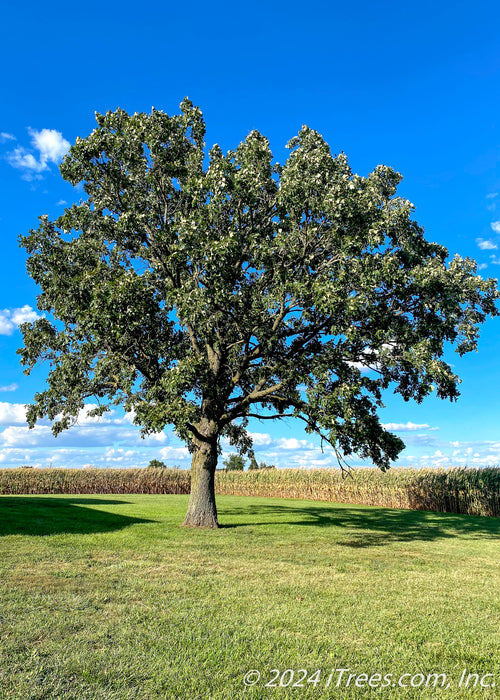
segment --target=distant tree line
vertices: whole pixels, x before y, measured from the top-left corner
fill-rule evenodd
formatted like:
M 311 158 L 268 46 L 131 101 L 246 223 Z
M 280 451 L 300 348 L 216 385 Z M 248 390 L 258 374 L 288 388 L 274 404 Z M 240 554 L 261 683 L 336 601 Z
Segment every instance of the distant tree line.
M 157 459 L 152 459 L 147 466 L 150 468 L 163 469 L 168 469 L 166 468 L 175 469 L 180 469 L 180 466 L 176 465 L 171 465 L 173 466 L 168 467 L 168 465 L 161 461 Z
M 244 471 L 246 461 L 242 455 L 236 454 L 230 454 L 223 462 L 223 466 L 226 471 Z M 254 455 L 252 455 L 248 466 L 248 470 L 269 469 L 276 469 L 275 465 L 268 465 L 264 462 L 258 463 Z
M 236 454 L 230 454 L 223 462 L 223 468 L 227 471 L 244 471 L 246 466 L 246 461 L 243 456 Z M 276 469 L 275 465 L 269 465 L 263 461 L 259 464 L 254 455 L 249 459 L 248 470 L 271 469 Z M 148 465 L 149 468 L 162 469 L 170 468 L 173 469 L 181 469 L 177 464 L 170 467 L 163 462 L 157 459 L 151 459 Z

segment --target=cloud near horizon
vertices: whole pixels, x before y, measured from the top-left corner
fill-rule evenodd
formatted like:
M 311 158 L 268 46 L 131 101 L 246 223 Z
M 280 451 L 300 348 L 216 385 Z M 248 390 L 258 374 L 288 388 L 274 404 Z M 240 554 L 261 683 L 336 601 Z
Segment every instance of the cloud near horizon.
M 48 419 L 40 420 L 31 431 L 26 424 L 26 408 L 24 404 L 0 402 L 0 456 L 1 468 L 28 465 L 43 467 L 54 466 L 69 468 L 82 468 L 86 466 L 131 468 L 145 466 L 154 458 L 162 460 L 169 466 L 190 467 L 191 456 L 187 447 L 168 429 L 141 439 L 139 428 L 133 425 L 133 416 L 114 409 L 100 417 L 92 417 L 87 414 L 97 404 L 86 404 L 79 414 L 77 424 L 55 438 L 51 432 Z M 430 466 L 473 465 L 490 466 L 500 463 L 500 441 L 464 442 L 437 439 L 438 428 L 426 423 L 417 424 L 409 421 L 404 423 L 384 423 L 383 428 L 404 434 L 404 440 L 409 449 L 394 466 Z M 310 469 L 315 468 L 329 469 L 338 467 L 333 451 L 327 447 L 322 452 L 321 445 L 300 436 L 278 437 L 265 432 L 251 433 L 258 462 L 273 464 L 280 468 Z M 219 467 L 230 453 L 237 451 L 223 438 Z M 353 455 L 348 460 L 353 467 L 374 466 Z
M 163 431 L 141 438 L 139 430 L 131 427 L 107 425 L 97 426 L 80 426 L 76 425 L 61 433 L 56 437 L 52 434 L 50 426 L 39 423 L 31 430 L 26 424 L 11 424 L 0 433 L 0 446 L 7 447 L 17 447 L 22 448 L 26 446 L 39 447 L 46 447 L 56 449 L 62 446 L 86 448 L 103 447 L 118 444 L 128 446 L 160 446 L 167 442 L 167 436 Z

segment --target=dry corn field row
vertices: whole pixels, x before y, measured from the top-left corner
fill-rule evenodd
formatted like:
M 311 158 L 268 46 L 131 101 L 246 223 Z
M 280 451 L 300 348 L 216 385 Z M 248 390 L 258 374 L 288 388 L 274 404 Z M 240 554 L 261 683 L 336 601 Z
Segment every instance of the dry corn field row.
M 260 496 L 307 499 L 395 508 L 459 513 L 488 516 L 500 516 L 500 467 L 488 468 L 439 468 L 431 469 L 393 468 L 386 473 L 374 468 L 353 469 L 345 479 L 339 470 L 257 470 L 249 472 L 218 471 L 216 475 L 216 490 L 219 495 Z M 131 469 L 62 469 L 20 468 L 0 470 L 0 494 L 123 494 L 128 493 L 189 494 L 190 474 L 188 470 L 143 468 Z

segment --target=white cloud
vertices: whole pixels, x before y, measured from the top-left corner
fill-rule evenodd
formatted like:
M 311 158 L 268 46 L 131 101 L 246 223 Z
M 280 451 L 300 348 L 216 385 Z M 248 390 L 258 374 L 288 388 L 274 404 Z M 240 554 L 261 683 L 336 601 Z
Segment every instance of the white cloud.
M 16 308 L 11 310 L 11 319 L 14 324 L 19 325 L 25 322 L 31 322 L 41 317 L 28 304 L 20 308 Z
M 273 464 L 279 468 L 334 468 L 338 466 L 333 450 L 326 446 L 323 453 L 320 446 L 314 444 L 306 439 L 299 439 L 294 437 L 286 438 L 273 438 L 267 433 L 249 433 L 253 439 L 253 444 L 258 463 L 263 461 L 269 464 Z M 223 455 L 219 459 L 220 464 L 229 453 L 236 451 L 229 445 L 229 441 L 222 440 L 224 447 Z
M 39 161 L 28 151 L 23 147 L 18 147 L 8 154 L 7 159 L 11 166 L 17 168 L 38 173 L 49 168 L 46 163 Z
M 314 446 L 306 440 L 299 440 L 295 438 L 282 438 L 275 441 L 276 446 L 282 449 L 287 450 L 297 450 L 305 448 L 305 447 L 314 448 Z
M 498 245 L 492 241 L 491 240 L 487 240 L 480 238 L 476 238 L 476 242 L 478 246 L 481 250 L 490 250 L 497 249 Z
M 438 449 L 431 455 L 426 455 L 422 456 L 422 460 L 423 466 L 446 466 L 450 461 L 449 455 L 445 455 Z M 426 465 L 425 462 L 430 462 L 430 465 Z
M 158 457 L 158 453 L 149 449 L 137 449 L 125 447 L 108 447 L 104 449 L 39 447 L 35 446 L 24 449 L 16 447 L 5 447 L 0 450 L 0 462 L 3 467 L 17 467 L 24 464 L 40 467 L 69 468 L 100 467 L 128 468 L 145 467 L 153 457 Z M 175 460 L 182 466 L 189 467 L 190 461 Z
M 139 429 L 132 429 L 127 431 L 128 435 L 133 436 L 134 438 L 134 444 L 138 445 L 142 444 L 146 445 L 153 446 L 157 443 L 163 443 L 167 441 L 167 434 L 163 431 L 157 433 L 153 433 L 143 438 L 140 437 Z M 123 434 L 120 431 L 119 435 Z
M 63 199 L 60 199 L 56 204 L 56 206 L 65 206 L 67 203 L 67 201 Z
M 122 417 L 118 418 L 114 418 L 112 422 L 115 425 L 134 425 L 135 411 L 131 411 L 125 413 Z M 115 411 L 111 411 L 112 415 Z
M 6 447 L 17 447 L 36 446 L 46 443 L 51 437 L 50 427 L 38 424 L 31 431 L 28 427 L 21 425 L 9 425 L 0 435 L 1 444 Z
M 352 367 L 358 369 L 362 373 L 367 373 L 378 367 L 376 360 L 379 351 L 375 350 L 367 349 L 364 354 L 363 361 L 347 361 L 347 364 Z
M 0 392 L 12 392 L 17 390 L 18 388 L 18 384 L 14 383 L 12 383 L 8 385 L 0 386 Z
M 19 308 L 0 310 L 0 335 L 11 335 L 22 322 L 31 322 L 42 317 L 28 305 L 24 306 Z
M 497 192 L 493 192 L 495 193 L 490 193 L 486 195 L 486 198 L 489 199 L 493 199 L 497 197 L 499 193 Z
M 411 422 L 405 423 L 390 423 L 382 424 L 382 427 L 387 430 L 397 432 L 405 432 L 423 430 L 436 430 L 440 429 L 435 427 L 433 428 L 427 424 L 415 424 Z
M 489 266 L 485 263 L 482 263 L 478 265 L 477 270 L 480 271 L 487 268 Z
M 135 412 L 125 412 L 123 416 L 117 416 L 117 412 L 115 409 L 111 409 L 105 412 L 101 415 L 91 416 L 89 413 L 98 407 L 98 403 L 88 403 L 81 409 L 80 409 L 76 418 L 76 425 L 80 427 L 90 425 L 98 425 L 102 426 L 107 425 L 112 425 L 116 426 L 123 425 L 132 426 L 135 415 Z M 55 419 L 60 419 L 63 414 L 58 414 Z
M 500 221 L 491 222 L 491 229 L 497 233 L 500 233 Z
M 272 441 L 271 436 L 266 433 L 250 433 L 252 439 L 255 446 L 270 445 Z
M 347 361 L 347 364 L 352 367 L 357 368 L 362 373 L 367 373 L 371 371 L 380 369 L 380 363 L 376 362 L 380 352 L 378 349 L 366 348 L 360 356 L 360 361 Z M 390 343 L 385 343 L 381 346 L 381 350 L 385 352 L 395 349 L 395 342 L 388 342 Z
M 169 429 L 142 439 L 138 428 L 132 425 L 133 415 L 114 409 L 100 417 L 91 417 L 87 414 L 96 404 L 88 404 L 80 411 L 77 424 L 56 438 L 52 435 L 48 419 L 40 420 L 32 431 L 27 428 L 25 405 L 0 402 L 0 424 L 6 427 L 0 434 L 0 461 L 3 466 L 31 465 L 80 468 L 89 464 L 99 467 L 145 467 L 154 456 L 171 466 L 175 464 L 188 469 L 191 460 L 188 450 Z M 401 433 L 409 448 L 402 453 L 398 464 L 406 466 L 411 462 L 412 466 L 479 465 L 487 466 L 500 463 L 500 441 L 450 442 L 436 439 L 438 428 L 427 424 L 408 423 L 385 423 L 384 428 Z M 257 460 L 283 468 L 315 469 L 339 468 L 333 450 L 326 444 L 322 452 L 319 442 L 300 432 L 281 433 L 282 437 L 259 432 L 253 433 Z M 353 466 L 371 466 L 368 461 L 352 455 L 347 461 Z M 227 446 L 219 461 L 219 467 L 227 453 L 234 452 L 234 448 Z
M 0 463 L 5 462 L 14 463 L 18 462 L 20 463 L 23 459 L 25 452 L 20 450 L 9 448 L 4 449 L 0 450 Z
M 29 132 L 32 137 L 32 144 L 40 152 L 40 162 L 51 162 L 55 164 L 59 163 L 70 148 L 70 144 L 67 140 L 63 138 L 62 133 L 56 130 L 43 128 L 40 132 L 29 128 Z
M 22 420 L 23 415 L 19 411 L 16 421 L 4 419 L 1 423 L 9 425 L 0 434 L 0 445 L 7 447 L 20 447 L 26 445 L 55 448 L 60 446 L 89 448 L 96 447 L 107 447 L 118 444 L 130 447 L 134 446 L 149 447 L 163 445 L 167 440 L 167 435 L 163 432 L 153 434 L 144 438 L 140 437 L 139 429 L 126 428 L 112 425 L 92 425 L 82 426 L 74 425 L 68 430 L 62 432 L 56 437 L 52 434 L 50 426 L 45 422 L 38 422 L 33 429 L 29 429 L 26 422 Z
M 422 447 L 423 446 L 434 446 L 438 444 L 437 438 L 426 433 L 412 433 L 405 435 L 404 440 L 406 446 Z
M 33 179 L 33 177 L 41 177 L 40 173 L 49 169 L 49 163 L 58 164 L 70 148 L 70 143 L 65 139 L 59 131 L 45 128 L 39 131 L 30 128 L 29 131 L 33 148 L 38 151 L 38 158 L 34 156 L 32 152 L 21 146 L 15 149 L 7 155 L 7 159 L 11 166 L 25 171 L 25 175 L 27 179 Z
M 9 133 L 4 132 L 0 132 L 0 143 L 6 142 L 7 141 L 16 140 L 16 137 L 13 135 Z
M 26 426 L 26 409 L 25 404 L 4 402 L 0 402 L 0 426 Z
M 190 456 L 189 451 L 186 447 L 180 447 L 168 446 L 161 449 L 159 453 L 161 460 L 190 460 Z
M 332 468 L 332 466 L 336 467 L 338 465 L 332 465 L 331 457 L 315 458 L 315 454 L 307 453 L 302 456 L 299 455 L 295 457 L 295 460 L 288 465 L 290 468 L 309 469 L 325 469 Z
M 164 430 L 141 438 L 139 428 L 132 425 L 133 414 L 127 412 L 123 417 L 117 416 L 114 410 L 99 416 L 92 417 L 88 415 L 89 411 L 97 406 L 89 403 L 79 412 L 76 423 L 67 430 L 54 437 L 51 431 L 51 423 L 47 418 L 39 420 L 33 429 L 29 429 L 26 419 L 26 405 L 17 403 L 0 402 L 0 426 L 7 426 L 0 434 L 0 446 L 11 447 L 19 447 L 26 445 L 41 447 L 53 447 L 66 446 L 70 448 L 83 447 L 101 447 L 119 444 L 123 446 L 131 447 L 135 446 L 147 448 L 164 446 L 168 439 Z
M 84 408 L 80 410 L 76 419 L 76 425 L 80 426 L 93 425 L 131 425 L 133 422 L 134 413 L 127 413 L 122 417 L 116 417 L 116 410 L 112 409 L 106 412 L 101 416 L 93 416 L 89 415 L 90 412 L 98 407 L 98 404 L 89 403 L 91 404 L 85 404 Z M 57 415 L 57 419 L 60 419 L 61 415 Z
M 110 448 L 105 449 L 105 458 L 106 462 L 122 463 L 137 455 L 137 451 L 128 449 L 116 448 Z

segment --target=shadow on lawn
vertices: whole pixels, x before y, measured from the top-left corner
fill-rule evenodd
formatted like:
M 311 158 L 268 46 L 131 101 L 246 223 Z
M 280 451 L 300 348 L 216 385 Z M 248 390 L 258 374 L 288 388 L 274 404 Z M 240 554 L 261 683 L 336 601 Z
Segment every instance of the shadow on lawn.
M 121 529 L 136 523 L 145 523 L 154 521 L 84 507 L 88 505 L 96 505 L 103 506 L 109 504 L 117 505 L 127 503 L 127 501 L 65 496 L 64 498 L 45 497 L 1 496 L 0 501 L 0 536 L 16 534 L 35 535 L 48 535 L 70 533 L 86 534 L 107 532 Z
M 228 527 L 271 525 L 284 525 L 311 526 L 325 528 L 332 527 L 341 530 L 337 545 L 358 548 L 384 545 L 396 541 L 429 541 L 463 536 L 474 539 L 500 539 L 500 518 L 462 515 L 424 511 L 396 510 L 383 508 L 334 505 L 329 506 L 269 505 L 260 504 L 241 508 L 221 509 L 221 515 L 242 518 L 243 522 L 221 526 Z M 342 541 L 342 530 L 349 530 L 349 538 Z M 258 522 L 252 519 L 262 517 L 262 521 Z M 246 523 L 245 516 L 252 516 Z

